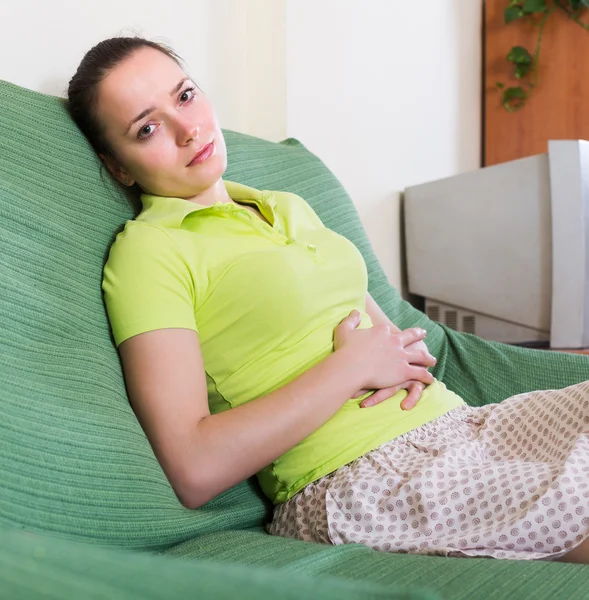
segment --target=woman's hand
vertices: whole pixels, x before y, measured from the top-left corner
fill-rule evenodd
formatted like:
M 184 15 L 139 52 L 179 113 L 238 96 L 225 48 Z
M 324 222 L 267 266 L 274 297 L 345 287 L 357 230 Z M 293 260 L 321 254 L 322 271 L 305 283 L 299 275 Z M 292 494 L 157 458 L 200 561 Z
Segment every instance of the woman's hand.
M 352 350 L 355 358 L 355 364 L 368 369 L 368 381 L 372 382 L 353 397 L 359 397 L 374 388 L 378 391 L 361 403 L 362 407 L 372 406 L 389 398 L 402 389 L 408 389 L 409 393 L 402 403 L 402 408 L 408 410 L 417 403 L 426 384 L 432 383 L 434 379 L 426 367 L 435 365 L 436 361 L 422 341 L 425 336 L 425 331 L 417 328 L 409 329 L 402 332 L 394 332 L 389 326 L 381 324 L 368 329 L 356 330 L 361 320 L 359 312 L 355 310 L 336 327 L 334 338 L 335 351 L 346 346 Z
M 357 398 L 365 394 L 370 391 L 375 391 L 372 395 L 366 398 L 361 402 L 360 407 L 364 408 L 376 405 L 390 398 L 402 389 L 406 389 L 408 393 L 401 403 L 402 410 L 410 410 L 418 403 L 426 386 L 422 382 L 412 380 L 403 383 L 397 386 L 386 388 L 379 390 L 371 390 L 363 389 L 358 391 L 352 398 Z M 424 341 L 418 341 L 406 347 L 406 349 L 421 350 L 429 354 L 429 350 Z

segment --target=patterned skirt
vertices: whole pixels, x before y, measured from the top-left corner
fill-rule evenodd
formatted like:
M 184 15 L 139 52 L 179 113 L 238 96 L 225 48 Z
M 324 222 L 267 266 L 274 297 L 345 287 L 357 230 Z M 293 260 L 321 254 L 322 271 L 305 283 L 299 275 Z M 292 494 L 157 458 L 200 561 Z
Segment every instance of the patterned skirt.
M 514 396 L 501 402 L 480 407 L 459 406 L 440 417 L 386 443 L 307 486 L 285 503 L 275 506 L 273 519 L 266 529 L 274 535 L 330 544 L 362 544 L 380 551 L 449 556 L 556 560 L 589 537 L 589 381 L 560 390 L 537 391 Z

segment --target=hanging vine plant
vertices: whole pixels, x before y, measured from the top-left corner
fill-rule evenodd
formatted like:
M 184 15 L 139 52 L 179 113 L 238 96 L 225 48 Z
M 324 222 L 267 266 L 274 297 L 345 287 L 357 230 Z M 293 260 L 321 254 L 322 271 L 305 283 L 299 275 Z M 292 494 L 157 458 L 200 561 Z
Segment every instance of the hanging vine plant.
M 501 93 L 501 99 L 503 107 L 512 113 L 523 107 L 538 83 L 539 63 L 544 29 L 548 20 L 555 11 L 564 11 L 569 18 L 580 26 L 589 31 L 589 24 L 583 20 L 589 8 L 589 0 L 510 0 L 504 12 L 505 23 L 508 24 L 520 20 L 526 20 L 539 29 L 536 44 L 533 54 L 523 46 L 513 46 L 507 56 L 507 61 L 513 65 L 515 79 L 519 79 L 522 85 L 507 87 L 501 81 L 496 84 Z

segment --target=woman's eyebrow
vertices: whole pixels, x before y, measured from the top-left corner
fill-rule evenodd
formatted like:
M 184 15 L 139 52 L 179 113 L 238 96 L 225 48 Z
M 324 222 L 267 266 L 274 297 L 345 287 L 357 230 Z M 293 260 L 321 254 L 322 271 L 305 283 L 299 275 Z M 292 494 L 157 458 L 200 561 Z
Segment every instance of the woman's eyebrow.
M 178 83 L 170 93 L 170 95 L 173 95 L 177 93 L 185 82 L 190 79 L 189 77 L 185 77 Z
M 155 106 L 151 106 L 143 111 L 130 121 L 125 131 L 124 136 L 128 133 L 133 124 L 134 124 L 148 115 L 155 110 Z M 170 94 L 171 96 L 177 93 L 185 82 L 190 78 L 185 77 L 171 90 Z
M 133 119 L 130 121 L 124 133 L 125 136 L 128 133 L 132 126 L 134 124 L 148 115 L 155 110 L 155 106 L 151 106 L 143 111 Z

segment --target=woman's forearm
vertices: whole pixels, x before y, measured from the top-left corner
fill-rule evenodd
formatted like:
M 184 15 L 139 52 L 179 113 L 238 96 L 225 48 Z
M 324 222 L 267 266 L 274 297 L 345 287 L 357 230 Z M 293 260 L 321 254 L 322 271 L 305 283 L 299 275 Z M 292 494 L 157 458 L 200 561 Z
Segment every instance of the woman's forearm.
M 194 468 L 190 508 L 197 508 L 223 491 L 261 470 L 316 430 L 340 409 L 343 405 L 362 385 L 362 375 L 357 368 L 349 367 L 355 363 L 345 347 L 338 350 L 285 386 L 267 395 L 230 410 L 206 417 L 199 422 L 194 433 L 194 452 L 189 461 Z
M 388 317 L 372 297 L 369 293 L 366 296 L 366 302 L 365 309 L 374 325 L 381 324 L 385 324 L 389 326 L 393 331 L 397 333 L 401 331 Z

